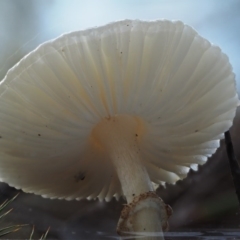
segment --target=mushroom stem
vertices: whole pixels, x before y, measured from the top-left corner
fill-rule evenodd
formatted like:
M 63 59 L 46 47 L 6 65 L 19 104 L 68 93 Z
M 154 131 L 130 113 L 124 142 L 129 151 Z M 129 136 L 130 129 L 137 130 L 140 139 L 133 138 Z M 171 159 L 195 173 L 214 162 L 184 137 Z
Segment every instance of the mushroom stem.
M 164 239 L 162 233 L 163 217 L 164 219 L 164 228 L 166 224 L 166 207 L 162 200 L 155 196 L 154 189 L 152 183 L 141 159 L 141 155 L 138 140 L 142 133 L 143 128 L 137 118 L 126 116 L 118 116 L 105 119 L 96 126 L 93 131 L 92 136 L 96 144 L 102 148 L 110 156 L 112 163 L 115 168 L 121 184 L 123 193 L 126 197 L 128 204 L 122 212 L 118 226 L 118 233 L 121 235 L 129 235 L 129 233 L 140 233 L 147 236 L 147 232 L 157 234 L 154 239 Z M 143 239 L 152 239 L 152 237 L 146 237 Z

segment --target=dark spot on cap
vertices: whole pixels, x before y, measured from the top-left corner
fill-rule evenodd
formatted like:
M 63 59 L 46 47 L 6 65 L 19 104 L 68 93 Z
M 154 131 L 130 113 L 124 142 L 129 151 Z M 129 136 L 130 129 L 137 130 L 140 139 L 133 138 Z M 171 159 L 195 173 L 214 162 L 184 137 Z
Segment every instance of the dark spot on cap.
M 84 172 L 81 172 L 77 173 L 74 177 L 75 182 L 83 181 L 84 180 L 86 176 Z
M 41 135 L 42 134 L 38 134 L 39 138 Z
M 138 137 L 138 134 L 135 134 L 136 137 Z
M 195 132 L 198 132 L 198 130 L 195 130 Z

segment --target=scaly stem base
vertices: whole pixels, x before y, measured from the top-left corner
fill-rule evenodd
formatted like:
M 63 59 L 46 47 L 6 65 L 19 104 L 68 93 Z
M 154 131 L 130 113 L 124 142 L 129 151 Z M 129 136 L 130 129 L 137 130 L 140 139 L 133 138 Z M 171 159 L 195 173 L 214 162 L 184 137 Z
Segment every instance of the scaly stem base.
M 135 197 L 134 196 L 133 202 L 129 204 L 124 206 L 118 223 L 117 230 L 118 234 L 122 236 L 130 236 L 128 235 L 137 236 L 141 236 L 141 239 L 148 240 L 152 239 L 156 240 L 160 240 L 164 239 L 162 230 L 164 231 L 168 230 L 168 219 L 172 213 L 172 208 L 164 203 L 161 198 L 158 197 L 155 192 L 148 192 Z M 159 228 L 162 227 L 162 229 Z

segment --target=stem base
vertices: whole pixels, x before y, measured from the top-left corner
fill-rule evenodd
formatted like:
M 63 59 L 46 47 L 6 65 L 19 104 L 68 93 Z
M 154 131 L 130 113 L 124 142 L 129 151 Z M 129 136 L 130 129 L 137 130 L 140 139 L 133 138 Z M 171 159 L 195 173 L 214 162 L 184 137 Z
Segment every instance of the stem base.
M 122 236 L 130 236 L 128 235 L 137 236 L 147 236 L 143 239 L 151 239 L 151 234 L 154 239 L 163 239 L 163 235 L 162 230 L 167 232 L 168 228 L 168 218 L 172 215 L 172 210 L 170 206 L 165 204 L 161 198 L 154 192 L 149 191 L 138 196 L 134 197 L 133 201 L 129 204 L 125 205 L 121 213 L 117 228 L 117 233 Z

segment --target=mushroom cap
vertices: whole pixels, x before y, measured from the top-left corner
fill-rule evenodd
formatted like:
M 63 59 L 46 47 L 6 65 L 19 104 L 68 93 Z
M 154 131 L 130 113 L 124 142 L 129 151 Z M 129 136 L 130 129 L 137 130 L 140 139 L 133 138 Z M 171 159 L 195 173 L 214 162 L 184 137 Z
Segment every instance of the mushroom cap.
M 238 103 L 238 98 L 235 86 L 235 78 L 227 56 L 221 52 L 220 48 L 211 44 L 190 27 L 179 21 L 160 20 L 151 22 L 135 20 L 125 20 L 112 23 L 101 27 L 65 34 L 54 40 L 44 43 L 25 57 L 9 71 L 0 86 L 0 180 L 24 191 L 39 194 L 45 197 L 70 199 L 95 198 L 110 200 L 113 196 L 118 197 L 123 193 L 115 170 L 107 154 L 92 147 L 89 140 L 93 127 L 106 117 L 122 115 L 136 116 L 145 122 L 148 127 L 139 143 L 142 159 L 152 182 L 159 184 L 164 183 L 173 183 L 186 177 L 190 168 L 197 169 L 197 164 L 204 164 L 219 146 L 219 142 L 225 132 L 231 127 Z

